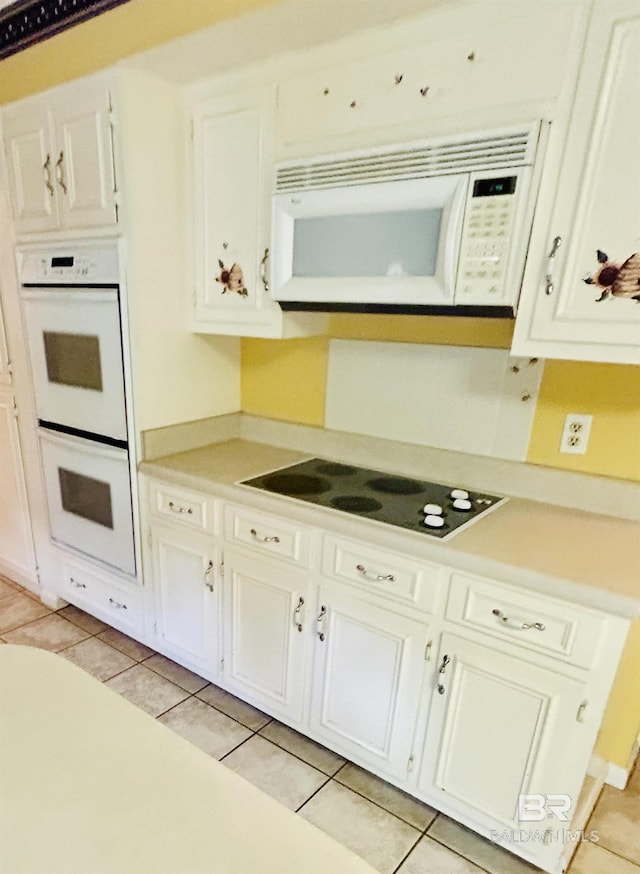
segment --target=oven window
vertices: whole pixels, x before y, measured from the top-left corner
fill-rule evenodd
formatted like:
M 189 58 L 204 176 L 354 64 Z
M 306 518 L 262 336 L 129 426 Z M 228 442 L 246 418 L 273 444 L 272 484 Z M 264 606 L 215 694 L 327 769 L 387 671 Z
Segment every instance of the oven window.
M 294 224 L 293 275 L 299 277 L 352 277 L 435 276 L 442 215 L 442 209 L 415 210 L 325 216 L 296 219 Z
M 110 484 L 58 467 L 58 472 L 62 504 L 64 510 L 105 527 L 113 529 L 113 520 Z
M 98 336 L 44 331 L 43 334 L 48 382 L 98 391 L 103 391 L 102 375 L 100 360 L 100 348 Z

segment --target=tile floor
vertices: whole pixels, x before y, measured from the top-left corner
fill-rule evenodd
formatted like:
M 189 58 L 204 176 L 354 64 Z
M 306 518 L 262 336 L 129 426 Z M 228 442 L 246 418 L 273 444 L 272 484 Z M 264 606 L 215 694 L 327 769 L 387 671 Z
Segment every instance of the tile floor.
M 537 870 L 421 803 L 176 664 L 71 605 L 54 613 L 7 578 L 0 577 L 0 641 L 35 646 L 58 652 L 229 767 L 369 861 L 382 874 L 533 874 Z M 606 786 L 586 831 L 597 830 L 599 841 L 580 844 L 569 874 L 640 874 L 640 764 L 624 793 Z

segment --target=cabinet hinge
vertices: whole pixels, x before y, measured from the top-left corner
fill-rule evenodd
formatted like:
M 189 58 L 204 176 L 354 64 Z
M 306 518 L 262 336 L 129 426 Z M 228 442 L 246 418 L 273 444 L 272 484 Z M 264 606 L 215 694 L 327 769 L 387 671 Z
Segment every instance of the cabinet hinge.
M 430 661 L 431 659 L 431 650 L 433 642 L 432 640 L 429 640 L 425 647 L 424 658 L 425 661 Z
M 221 657 L 220 660 L 220 669 L 223 670 L 224 666 L 224 657 Z
M 582 724 L 585 720 L 585 715 L 588 704 L 588 700 L 584 700 L 579 706 L 576 713 L 576 721 Z
M 223 558 L 220 562 L 219 567 L 219 574 L 221 579 L 221 583 L 224 579 L 224 573 L 225 567 L 224 560 Z
M 414 760 L 414 754 L 411 754 L 408 759 L 407 766 L 407 771 L 409 772 L 413 771 L 415 758 Z

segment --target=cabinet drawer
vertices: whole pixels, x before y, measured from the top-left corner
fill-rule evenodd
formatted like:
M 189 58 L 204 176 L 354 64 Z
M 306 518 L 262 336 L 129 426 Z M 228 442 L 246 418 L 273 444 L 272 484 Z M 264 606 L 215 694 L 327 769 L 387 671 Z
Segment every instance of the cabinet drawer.
M 326 537 L 323 544 L 322 571 L 325 576 L 355 585 L 370 591 L 374 591 L 392 599 L 429 612 L 437 612 L 442 601 L 446 571 L 443 567 L 381 550 L 367 544 Z
M 247 508 L 227 505 L 225 509 L 224 524 L 225 538 L 228 542 L 252 547 L 255 551 L 276 556 L 304 567 L 309 567 L 311 552 L 311 530 L 275 516 L 259 513 Z
M 151 482 L 150 487 L 150 509 L 152 514 L 166 519 L 169 518 L 190 528 L 207 531 L 214 534 L 218 534 L 216 520 L 216 502 L 213 498 L 166 484 Z
M 144 631 L 142 592 L 137 586 L 107 578 L 78 564 L 66 561 L 63 565 L 63 578 L 60 596 L 113 626 L 135 637 L 139 637 Z
M 487 580 L 453 573 L 446 618 L 461 625 L 484 631 L 527 648 L 563 657 L 570 663 L 587 668 L 592 666 L 598 654 L 605 629 L 605 618 L 586 609 L 541 595 L 521 592 L 511 587 Z

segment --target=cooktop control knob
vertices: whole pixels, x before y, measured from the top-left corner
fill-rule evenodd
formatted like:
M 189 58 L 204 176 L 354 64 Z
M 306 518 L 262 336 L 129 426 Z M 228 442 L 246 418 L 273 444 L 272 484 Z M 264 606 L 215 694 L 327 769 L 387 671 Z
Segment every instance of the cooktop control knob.
M 443 513 L 443 509 L 440 505 L 433 503 L 429 503 L 424 506 L 423 511 L 425 514 L 430 515 L 441 516 Z
M 444 521 L 443 517 L 439 515 L 427 514 L 425 517 L 424 522 L 425 526 L 433 528 L 439 528 L 444 526 Z
M 469 511 L 472 507 L 471 502 L 467 499 L 458 498 L 453 501 L 453 509 L 460 511 Z
M 460 499 L 465 500 L 469 498 L 469 493 L 465 490 L 456 488 L 451 491 L 450 496 L 453 500 Z

